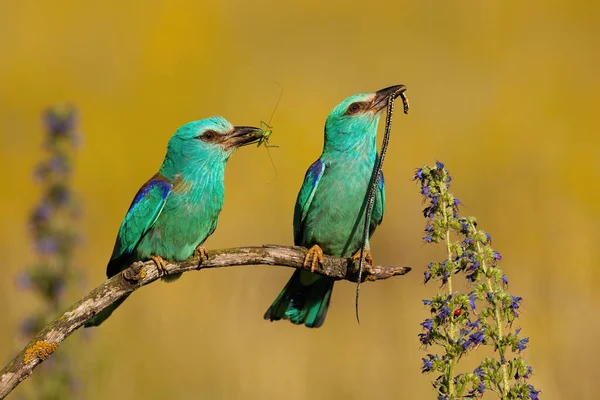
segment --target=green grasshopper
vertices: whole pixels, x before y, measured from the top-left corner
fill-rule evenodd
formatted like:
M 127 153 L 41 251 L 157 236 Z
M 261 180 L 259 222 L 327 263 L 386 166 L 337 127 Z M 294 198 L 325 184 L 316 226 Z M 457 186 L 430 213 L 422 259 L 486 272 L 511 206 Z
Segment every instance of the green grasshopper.
M 277 148 L 280 146 L 270 145 L 269 142 L 269 138 L 272 133 L 273 129 L 273 127 L 268 123 L 261 120 L 260 123 L 260 127 L 262 135 L 257 144 L 257 147 L 259 147 L 263 144 L 265 148 Z
M 271 122 L 276 111 L 280 101 L 283 93 L 283 89 L 282 85 L 276 82 L 280 86 L 281 90 L 278 98 L 268 123 L 267 122 L 260 120 L 260 127 L 262 135 L 257 144 L 257 147 L 264 146 L 266 149 L 272 165 L 276 175 L 275 179 L 277 179 L 277 170 L 274 163 L 273 159 L 270 153 L 269 148 L 278 148 L 279 146 L 269 144 L 270 137 L 273 132 L 273 127 L 271 126 Z

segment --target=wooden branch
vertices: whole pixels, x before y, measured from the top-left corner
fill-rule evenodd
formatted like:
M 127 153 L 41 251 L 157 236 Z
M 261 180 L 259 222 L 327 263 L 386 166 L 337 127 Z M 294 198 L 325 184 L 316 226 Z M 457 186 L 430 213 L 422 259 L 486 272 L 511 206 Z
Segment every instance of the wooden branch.
M 4 398 L 22 381 L 28 378 L 36 367 L 57 349 L 58 345 L 93 316 L 124 296 L 159 279 L 159 273 L 153 261 L 134 263 L 127 269 L 99 285 L 71 307 L 63 314 L 47 325 L 0 373 L 0 399 Z M 181 273 L 199 269 L 253 265 L 269 265 L 308 269 L 302 265 L 307 249 L 300 247 L 288 247 L 272 245 L 258 247 L 243 247 L 209 251 L 208 258 L 201 262 L 197 256 L 192 257 L 185 261 L 177 263 L 167 263 L 166 269 L 169 274 Z M 324 256 L 324 263 L 315 272 L 335 279 L 356 282 L 358 271 L 357 265 L 350 259 Z M 375 281 L 409 273 L 411 267 L 397 267 L 367 266 L 363 274 L 364 281 Z

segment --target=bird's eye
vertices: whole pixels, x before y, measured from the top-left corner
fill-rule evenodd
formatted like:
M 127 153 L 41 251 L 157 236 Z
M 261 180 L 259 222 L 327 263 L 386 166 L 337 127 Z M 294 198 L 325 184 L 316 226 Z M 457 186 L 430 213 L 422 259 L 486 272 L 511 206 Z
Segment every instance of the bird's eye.
M 361 107 L 359 103 L 353 103 L 348 107 L 347 111 L 347 115 L 348 113 L 350 115 L 355 114 L 360 111 Z
M 214 139 L 215 138 L 217 134 L 212 130 L 207 130 L 201 135 L 201 139 L 209 141 Z

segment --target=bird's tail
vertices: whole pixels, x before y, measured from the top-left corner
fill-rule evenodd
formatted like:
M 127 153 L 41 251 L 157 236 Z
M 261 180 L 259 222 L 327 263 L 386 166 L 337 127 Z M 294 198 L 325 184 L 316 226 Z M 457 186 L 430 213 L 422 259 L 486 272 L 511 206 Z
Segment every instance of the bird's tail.
M 128 294 L 118 300 L 97 314 L 85 323 L 84 327 L 86 328 L 90 327 L 94 327 L 98 326 L 106 320 L 114 311 L 116 309 L 124 302 L 129 295 Z
M 320 275 L 314 274 L 304 270 L 296 270 L 282 291 L 270 307 L 265 313 L 264 318 L 271 321 L 283 319 L 287 319 L 294 324 L 304 324 L 308 327 L 314 328 L 319 327 L 323 324 L 326 316 L 334 284 L 334 280 Z

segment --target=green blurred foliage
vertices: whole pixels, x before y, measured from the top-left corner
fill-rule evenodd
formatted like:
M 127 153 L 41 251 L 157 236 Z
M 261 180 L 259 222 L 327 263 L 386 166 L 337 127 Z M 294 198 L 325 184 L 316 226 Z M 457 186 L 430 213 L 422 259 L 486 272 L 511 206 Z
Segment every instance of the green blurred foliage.
M 74 300 L 101 281 L 119 224 L 137 188 L 159 168 L 169 136 L 184 123 L 219 113 L 237 124 L 256 124 L 270 116 L 282 83 L 285 93 L 273 120 L 272 153 L 278 172 L 276 181 L 265 149 L 244 148 L 232 157 L 226 176 L 226 198 L 218 229 L 207 243 L 208 248 L 292 242 L 292 206 L 306 168 L 321 153 L 323 121 L 332 107 L 348 95 L 403 82 L 412 105 L 409 116 L 396 115 L 386 166 L 387 214 L 371 244 L 376 263 L 414 266 L 409 276 L 363 286 L 361 326 L 353 319 L 353 284 L 338 284 L 326 324 L 319 331 L 263 321 L 261 316 L 292 272 L 281 268 L 254 267 L 193 273 L 173 285 L 158 283 L 137 293 L 85 343 L 66 341 L 60 350 L 76 353 L 84 399 L 198 398 L 223 399 L 354 399 L 433 398 L 427 376 L 420 375 L 419 323 L 427 314 L 420 301 L 436 289 L 422 286 L 422 273 L 425 263 L 440 256 L 422 242 L 421 198 L 411 178 L 415 167 L 441 158 L 453 173 L 453 192 L 494 238 L 494 245 L 503 255 L 511 292 L 524 296 L 522 329 L 532 340 L 526 357 L 536 370 L 531 382 L 543 390 L 544 399 L 593 398 L 599 348 L 594 343 L 600 332 L 600 322 L 594 317 L 600 304 L 595 293 L 600 273 L 594 262 L 600 212 L 598 206 L 600 162 L 595 154 L 600 146 L 597 95 L 600 91 L 599 4 L 590 2 L 534 1 L 390 2 L 386 3 L 241 1 L 45 2 L 4 0 L 0 19 L 0 162 L 4 175 L 0 214 L 0 253 L 3 257 L 3 278 L 0 282 L 0 361 L 7 361 L 24 341 L 17 335 L 20 319 L 37 306 L 33 297 L 15 288 L 14 277 L 33 258 L 25 221 L 39 194 L 31 179 L 31 169 L 40 158 L 43 130 L 38 116 L 46 105 L 67 99 L 80 109 L 85 142 L 77 161 L 75 182 L 85 205 L 83 228 L 87 241 L 78 255 L 89 281 L 69 297 Z M 32 385 L 28 380 L 16 392 L 26 394 Z

